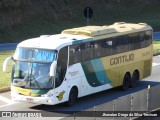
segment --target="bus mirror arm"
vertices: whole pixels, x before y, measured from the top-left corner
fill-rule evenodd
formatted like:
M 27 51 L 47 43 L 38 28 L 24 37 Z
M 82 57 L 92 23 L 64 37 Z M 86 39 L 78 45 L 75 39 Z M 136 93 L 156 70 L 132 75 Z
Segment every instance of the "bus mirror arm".
M 56 71 L 57 61 L 54 61 L 51 65 L 50 70 L 50 74 L 49 72 L 50 77 L 55 77 L 56 75 Z
M 55 87 L 55 83 L 56 71 L 57 61 L 54 61 L 51 65 L 50 69 L 50 73 L 49 74 L 52 81 L 52 85 L 54 89 Z
M 7 64 L 12 60 L 12 56 L 11 56 L 7 58 L 6 58 L 4 62 L 3 63 L 3 72 L 6 72 L 7 70 Z
M 51 76 L 50 76 L 51 83 L 51 87 L 55 88 L 54 87 L 54 85 L 55 77 Z

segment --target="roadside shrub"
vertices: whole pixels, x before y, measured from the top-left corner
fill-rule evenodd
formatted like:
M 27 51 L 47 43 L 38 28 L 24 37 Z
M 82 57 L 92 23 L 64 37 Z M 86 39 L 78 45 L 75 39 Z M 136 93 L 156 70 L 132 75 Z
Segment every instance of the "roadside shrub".
M 0 0 L 0 9 L 9 9 L 16 8 L 22 6 L 25 1 L 26 0 Z

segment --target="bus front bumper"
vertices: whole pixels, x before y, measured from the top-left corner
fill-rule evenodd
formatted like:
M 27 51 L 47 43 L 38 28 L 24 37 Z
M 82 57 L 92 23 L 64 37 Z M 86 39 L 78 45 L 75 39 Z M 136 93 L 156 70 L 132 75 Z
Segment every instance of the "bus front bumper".
M 11 99 L 18 102 L 27 102 L 32 103 L 43 104 L 50 105 L 54 105 L 53 97 L 41 97 L 43 96 L 38 97 L 34 97 L 30 96 L 20 95 L 21 94 L 14 92 L 16 91 L 11 91 Z

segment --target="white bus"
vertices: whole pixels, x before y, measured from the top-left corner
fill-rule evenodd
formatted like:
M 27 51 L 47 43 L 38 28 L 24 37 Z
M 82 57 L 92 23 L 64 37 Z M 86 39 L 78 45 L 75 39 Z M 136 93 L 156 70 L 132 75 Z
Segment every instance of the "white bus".
M 69 105 L 73 105 L 77 99 L 77 98 L 91 94 L 119 86 L 124 90 L 126 90 L 130 87 L 136 87 L 137 81 L 143 79 L 151 74 L 152 60 L 152 28 L 144 23 L 135 24 L 119 22 L 109 26 L 87 26 L 83 27 L 64 30 L 61 34 L 51 35 L 44 35 L 37 38 L 29 39 L 22 42 L 18 44 L 15 52 L 13 56 L 8 58 L 4 61 L 3 68 L 5 72 L 7 64 L 10 60 L 14 60 L 14 64 L 12 70 L 11 95 L 12 99 L 16 101 L 30 102 L 44 104 L 53 105 L 65 102 Z

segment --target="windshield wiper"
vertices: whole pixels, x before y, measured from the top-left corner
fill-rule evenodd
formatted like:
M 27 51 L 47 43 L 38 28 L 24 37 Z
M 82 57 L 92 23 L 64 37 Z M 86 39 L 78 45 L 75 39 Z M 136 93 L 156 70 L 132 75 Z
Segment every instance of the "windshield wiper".
M 36 88 L 42 89 L 37 81 L 32 74 L 29 78 L 31 79 L 29 79 L 30 83 L 30 86 L 31 88 L 35 86 L 32 85 L 36 85 Z

